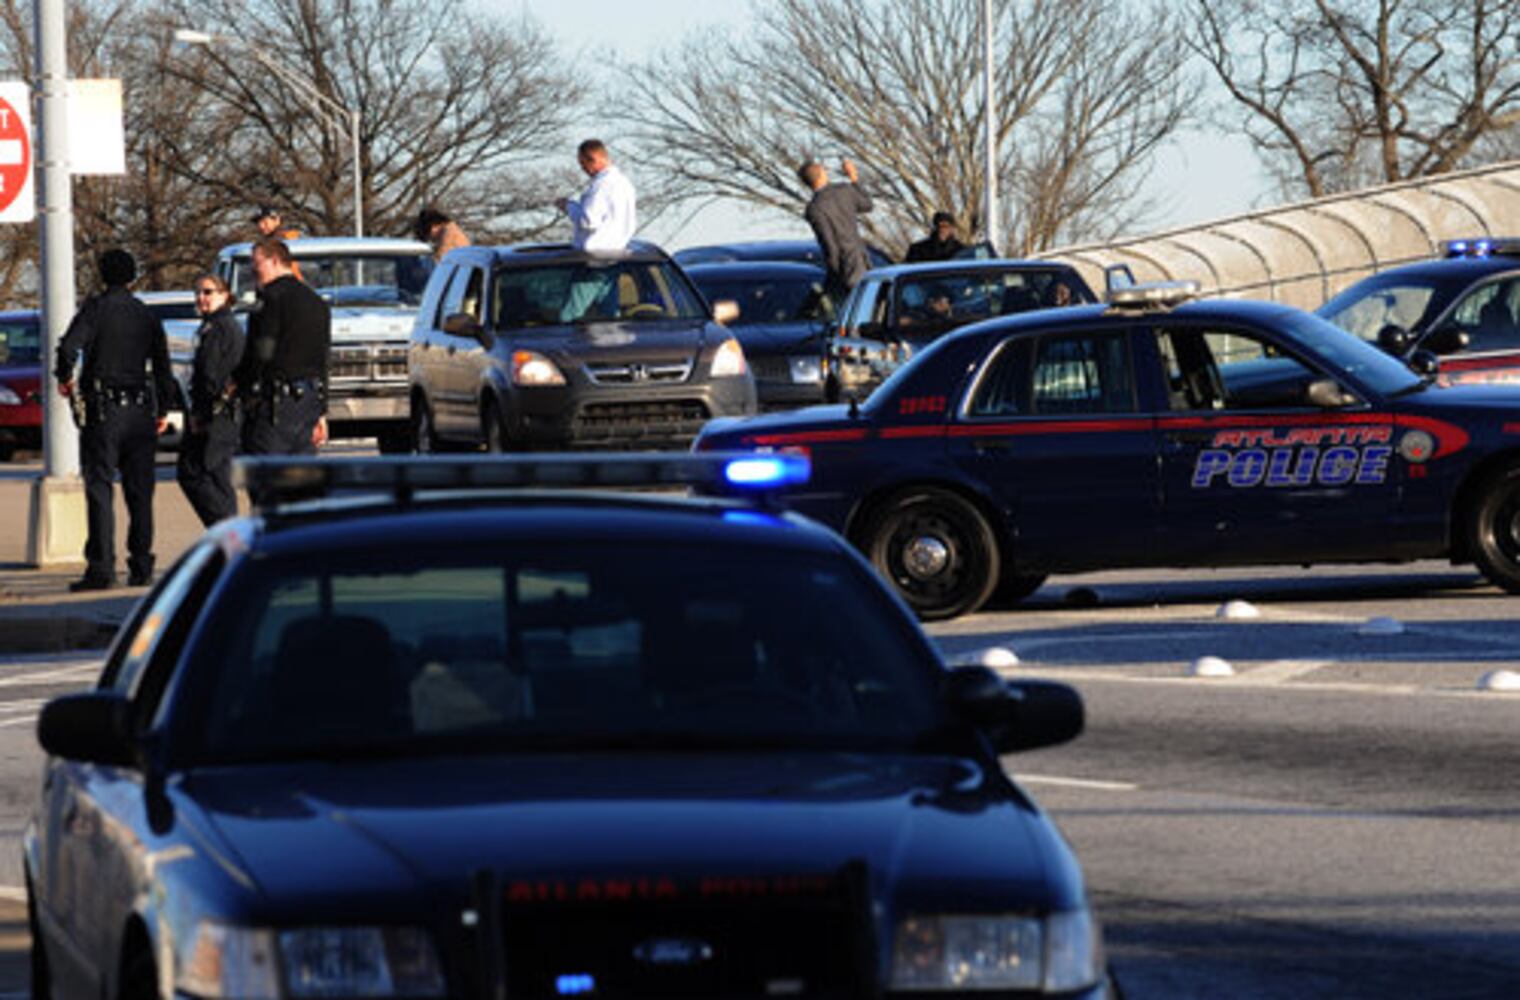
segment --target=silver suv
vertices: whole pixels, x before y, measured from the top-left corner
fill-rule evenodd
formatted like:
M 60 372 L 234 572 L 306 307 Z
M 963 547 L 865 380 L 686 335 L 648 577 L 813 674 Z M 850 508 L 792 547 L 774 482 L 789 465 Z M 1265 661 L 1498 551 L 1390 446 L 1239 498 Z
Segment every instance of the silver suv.
M 333 438 L 376 437 L 383 453 L 408 449 L 408 344 L 419 300 L 433 266 L 429 244 L 409 239 L 357 237 L 296 238 L 288 243 L 300 277 L 321 294 L 332 307 L 328 413 L 329 431 Z M 235 302 L 244 305 L 253 302 L 255 284 L 251 263 L 251 242 L 226 246 L 219 254 L 216 271 L 228 282 Z

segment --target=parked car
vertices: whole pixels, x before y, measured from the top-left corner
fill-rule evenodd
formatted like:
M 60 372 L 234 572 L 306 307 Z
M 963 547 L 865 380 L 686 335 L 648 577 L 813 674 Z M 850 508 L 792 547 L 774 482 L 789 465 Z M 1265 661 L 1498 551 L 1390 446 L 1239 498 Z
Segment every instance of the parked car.
M 757 262 L 765 261 L 810 263 L 822 266 L 823 256 L 821 248 L 815 240 L 774 240 L 746 241 L 690 247 L 675 251 L 671 256 L 683 267 L 694 264 L 742 261 Z M 892 258 L 878 248 L 867 245 L 867 252 L 872 268 L 890 266 L 893 262 Z
M 688 277 L 659 248 L 639 243 L 620 253 L 586 252 L 562 243 L 497 247 L 474 246 L 453 251 L 435 271 L 426 289 L 411 340 L 409 360 L 412 440 L 419 451 L 483 445 L 492 450 L 686 446 L 710 417 L 755 413 L 755 385 L 740 341 L 720 325 Z
M 824 407 L 708 425 L 697 449 L 806 449 L 814 462 L 807 487 L 785 487 L 776 499 L 848 535 L 923 618 L 945 618 L 975 611 L 997 591 L 1008 602 L 1034 593 L 1048 574 L 1136 567 L 1200 567 L 1402 561 L 1437 558 L 1476 565 L 1495 586 L 1520 594 L 1520 429 L 1513 386 L 1439 386 L 1381 350 L 1311 314 L 1282 305 L 1242 300 L 1187 301 L 1189 289 L 1138 286 L 1112 292 L 1110 305 L 1037 311 L 969 326 L 941 339 L 902 367 L 860 407 Z
M 732 301 L 737 305 L 738 316 L 724 324 L 739 338 L 755 380 L 760 410 L 786 409 L 823 402 L 823 363 L 825 336 L 833 316 L 832 304 L 824 289 L 825 271 L 821 266 L 795 262 L 733 262 L 687 265 L 686 272 L 709 302 Z
M 1082 731 L 1083 703 L 1067 685 L 942 663 L 929 639 L 844 540 L 809 520 L 745 501 L 582 492 L 564 487 L 644 486 L 805 477 L 805 461 L 671 455 L 264 460 L 244 466 L 257 516 L 218 524 L 169 571 L 118 632 L 95 688 L 46 703 L 36 726 L 48 758 L 23 845 L 33 996 L 76 998 L 896 997 L 901 995 L 1114 997 L 1079 861 L 1052 820 L 1000 765 L 999 755 L 1061 744 Z
M 1419 351 L 1427 354 L 1419 363 L 1434 367 L 1442 384 L 1473 382 L 1520 382 L 1520 238 L 1500 239 L 1478 238 L 1445 242 L 1438 258 L 1391 268 L 1357 282 L 1322 305 L 1316 314 L 1397 356 L 1414 362 Z
M 827 346 L 826 395 L 831 401 L 849 396 L 861 401 L 905 361 L 950 330 L 985 319 L 1056 306 L 1088 304 L 1097 300 L 1078 272 L 1066 265 L 1047 262 L 1000 259 L 968 259 L 901 265 L 868 272 L 839 310 L 837 324 Z
M 409 446 L 407 348 L 421 295 L 433 266 L 431 245 L 417 240 L 370 237 L 324 237 L 293 239 L 287 242 L 303 279 L 329 301 L 332 308 L 332 338 L 329 368 L 328 426 L 331 438 L 376 437 L 382 452 L 405 451 Z M 228 283 L 235 302 L 245 307 L 253 302 L 255 291 L 250 242 L 225 247 L 219 254 L 216 270 Z
M 146 304 L 164 326 L 172 368 L 179 395 L 168 415 L 168 427 L 158 440 L 162 448 L 177 448 L 183 431 L 184 409 L 188 400 L 190 378 L 201 319 L 196 308 L 194 291 L 180 290 L 142 291 L 135 293 L 137 298 Z
M 38 310 L 13 310 L 0 313 L 0 460 L 9 460 L 19 449 L 40 450 L 43 417 L 40 319 Z

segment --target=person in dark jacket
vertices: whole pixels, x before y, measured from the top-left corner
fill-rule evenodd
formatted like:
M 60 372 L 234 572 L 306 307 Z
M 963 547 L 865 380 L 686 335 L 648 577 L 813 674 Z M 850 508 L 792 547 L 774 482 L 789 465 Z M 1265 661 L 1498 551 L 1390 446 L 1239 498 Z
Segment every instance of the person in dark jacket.
M 157 440 L 165 425 L 165 415 L 177 399 L 163 326 L 150 310 L 127 289 L 136 276 L 136 260 L 125 250 L 112 248 L 99 257 L 99 273 L 105 291 L 86 300 L 72 320 L 57 349 L 54 373 L 61 395 L 81 394 L 86 418 L 80 434 L 81 466 L 85 487 L 88 532 L 84 553 L 87 566 L 84 576 L 70 584 L 71 591 L 101 590 L 116 586 L 112 484 L 119 472 L 129 517 L 128 550 L 129 586 L 142 586 L 151 582 L 154 562 L 152 501 Z M 84 355 L 80 377 L 76 384 L 74 370 L 81 351 Z M 151 361 L 152 379 L 146 373 Z
M 293 275 L 293 263 L 288 246 L 281 239 L 265 238 L 254 244 L 250 259 L 259 291 L 255 309 L 250 314 L 243 358 L 234 376 L 243 405 L 242 444 L 246 454 L 313 454 L 327 438 L 326 410 L 331 320 L 330 306 L 316 292 Z
M 195 281 L 196 306 L 202 317 L 190 381 L 186 426 L 177 461 L 177 479 L 197 515 L 207 527 L 237 513 L 236 494 L 231 481 L 232 460 L 239 442 L 239 428 L 232 376 L 244 353 L 244 331 L 231 312 L 230 290 L 220 275 L 206 274 Z
M 853 162 L 847 159 L 842 162 L 842 170 L 850 183 L 829 184 L 827 170 L 817 161 L 809 161 L 798 168 L 799 179 L 814 193 L 803 213 L 822 250 L 826 272 L 826 288 L 838 304 L 871 266 L 866 246 L 858 230 L 857 216 L 872 210 L 871 198 L 858 186 L 858 172 Z
M 963 244 L 957 239 L 954 215 L 948 212 L 940 211 L 933 214 L 931 225 L 931 232 L 926 238 L 910 244 L 904 262 L 927 262 L 949 260 L 963 249 Z

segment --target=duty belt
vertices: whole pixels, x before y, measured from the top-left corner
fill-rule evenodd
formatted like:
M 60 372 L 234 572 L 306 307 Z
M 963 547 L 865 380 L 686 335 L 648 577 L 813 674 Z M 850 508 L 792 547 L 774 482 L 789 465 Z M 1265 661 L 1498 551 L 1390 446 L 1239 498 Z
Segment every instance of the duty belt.
M 97 382 L 93 387 L 92 395 L 96 403 L 102 405 L 109 404 L 119 406 L 148 406 L 152 400 L 152 392 L 147 387 L 127 387 L 106 385 Z

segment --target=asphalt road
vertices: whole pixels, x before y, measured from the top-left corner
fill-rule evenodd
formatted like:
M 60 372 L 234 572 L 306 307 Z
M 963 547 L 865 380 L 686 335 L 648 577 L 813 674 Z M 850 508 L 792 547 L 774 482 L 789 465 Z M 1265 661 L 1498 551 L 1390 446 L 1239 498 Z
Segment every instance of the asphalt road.
M 1423 563 L 1413 568 L 1107 574 L 1053 581 L 1022 607 L 934 625 L 930 631 L 952 656 L 1003 645 L 1021 660 L 1010 672 L 1067 679 L 1081 689 L 1089 705 L 1088 731 L 1073 745 L 1011 757 L 1005 763 L 1056 817 L 1083 860 L 1095 905 L 1107 926 L 1112 960 L 1130 1000 L 1165 997 L 1513 997 L 1520 971 L 1520 695 L 1478 690 L 1480 679 L 1496 670 L 1520 669 L 1520 601 L 1486 586 L 1470 571 Z M 31 725 L 41 698 L 88 683 L 96 667 L 90 657 L 32 658 L 0 664 L 0 887 L 20 885 L 17 838 L 33 800 L 40 758 L 31 741 Z M 0 999 L 25 983 L 14 903 L 0 906 Z M 1229 662 L 1233 677 L 1188 677 L 1189 667 L 1205 655 Z M 1230 601 L 1247 601 L 1258 617 L 1218 617 Z

